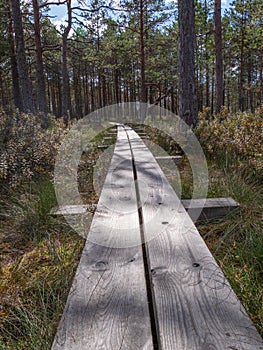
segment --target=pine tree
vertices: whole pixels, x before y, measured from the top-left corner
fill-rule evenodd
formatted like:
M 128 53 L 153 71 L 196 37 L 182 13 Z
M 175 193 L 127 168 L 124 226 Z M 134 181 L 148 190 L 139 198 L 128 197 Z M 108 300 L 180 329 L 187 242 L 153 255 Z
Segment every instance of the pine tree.
M 26 58 L 24 38 L 22 22 L 22 16 L 20 6 L 20 0 L 11 0 L 12 8 L 12 14 L 14 30 L 15 35 L 16 51 L 17 65 L 20 84 L 21 89 L 22 105 L 22 111 L 27 112 L 35 112 L 35 108 L 33 99 L 32 95 L 31 86 L 29 78 Z
M 179 30 L 178 53 L 178 66 L 179 88 L 179 117 L 183 119 L 188 125 L 193 126 L 197 125 L 198 118 L 197 99 L 195 81 L 195 61 L 194 57 L 195 47 L 194 43 L 195 41 L 195 25 L 194 4 L 194 0 L 178 0 L 178 16 Z

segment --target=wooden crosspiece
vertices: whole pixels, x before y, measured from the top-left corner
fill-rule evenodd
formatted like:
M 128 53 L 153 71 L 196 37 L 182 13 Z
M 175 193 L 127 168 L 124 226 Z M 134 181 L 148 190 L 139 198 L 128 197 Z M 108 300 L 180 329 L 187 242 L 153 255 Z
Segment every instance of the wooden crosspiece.
M 239 210 L 239 205 L 231 196 L 226 198 L 204 198 L 188 200 L 182 200 L 182 203 L 185 208 L 190 216 L 191 217 L 196 217 L 196 212 L 200 213 L 200 207 L 202 210 L 201 214 L 198 220 L 203 221 L 215 219 L 224 217 L 224 216 L 228 215 L 233 211 Z

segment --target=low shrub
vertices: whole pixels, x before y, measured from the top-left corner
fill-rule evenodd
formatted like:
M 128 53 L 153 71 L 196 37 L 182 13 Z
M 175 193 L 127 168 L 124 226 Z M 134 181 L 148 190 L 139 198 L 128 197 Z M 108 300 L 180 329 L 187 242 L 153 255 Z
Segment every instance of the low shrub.
M 60 142 L 66 131 L 66 129 L 61 121 L 57 120 L 50 116 L 47 129 L 42 129 L 40 117 L 20 113 L 13 116 L 8 116 L 0 111 L 0 180 L 5 183 L 15 188 L 25 181 L 32 179 L 36 175 L 41 174 L 45 174 L 54 168 L 55 155 L 59 147 Z
M 240 163 L 240 170 L 246 166 L 256 170 L 258 175 L 262 176 L 263 172 L 263 151 L 262 147 L 263 141 L 263 106 L 253 114 L 246 112 L 234 114 L 228 113 L 226 109 L 223 109 L 221 113 L 212 119 L 208 117 L 209 109 L 205 109 L 204 112 L 199 114 L 200 121 L 197 127 L 196 132 L 205 150 L 212 156 L 217 157 L 221 154 L 226 159 L 229 157 L 233 158 Z

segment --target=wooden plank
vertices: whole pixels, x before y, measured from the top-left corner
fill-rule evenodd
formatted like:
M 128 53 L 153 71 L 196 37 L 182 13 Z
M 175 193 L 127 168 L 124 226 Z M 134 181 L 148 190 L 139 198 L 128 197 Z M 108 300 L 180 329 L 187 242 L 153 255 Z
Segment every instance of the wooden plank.
M 196 217 L 197 210 L 199 214 L 201 208 L 202 210 L 201 214 L 198 220 L 200 221 L 209 220 L 213 219 L 220 218 L 227 215 L 232 211 L 239 209 L 239 205 L 231 196 L 226 198 L 204 198 L 188 200 L 182 200 L 182 204 L 188 213 L 190 217 Z
M 95 206 L 91 205 L 67 205 L 60 207 L 52 208 L 50 214 L 53 215 L 68 215 L 83 214 L 87 212 L 89 210 L 93 210 Z
M 176 156 L 156 156 L 155 158 L 158 162 L 159 163 L 161 161 L 168 161 L 173 160 L 175 164 L 180 164 L 182 161 L 182 156 L 178 155 Z
M 102 149 L 108 148 L 110 145 L 98 145 L 97 148 Z
M 88 237 L 73 283 L 59 328 L 53 343 L 52 350 L 66 350 L 105 349 L 109 350 L 124 349 L 152 350 L 153 347 L 144 271 L 143 258 L 140 244 L 141 240 L 138 221 L 137 202 L 135 193 L 131 154 L 126 134 L 123 129 L 119 127 L 118 138 L 113 157 L 92 223 Z
M 109 141 L 107 140 L 112 140 L 112 137 L 104 137 L 104 139 L 102 140 Z
M 258 350 L 263 349 L 263 341 L 233 291 L 177 196 L 163 174 L 154 158 L 134 131 L 127 130 L 133 150 L 138 179 L 138 185 L 141 199 L 144 224 L 144 233 L 147 245 L 149 268 L 151 272 L 152 290 L 159 341 L 161 350 L 213 350 L 231 349 L 246 350 Z

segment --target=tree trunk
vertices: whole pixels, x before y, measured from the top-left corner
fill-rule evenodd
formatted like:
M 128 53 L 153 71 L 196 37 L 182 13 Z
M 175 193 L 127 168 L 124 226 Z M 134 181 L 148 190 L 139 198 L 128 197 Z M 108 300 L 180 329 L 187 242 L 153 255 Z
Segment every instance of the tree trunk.
M 261 49 L 260 54 L 260 58 L 259 75 L 259 104 L 261 107 L 263 95 L 263 49 Z
M 240 57 L 239 78 L 239 109 L 243 112 L 245 108 L 244 105 L 244 59 L 245 39 L 245 29 L 246 21 L 244 13 L 242 15 L 241 34 L 241 38 Z
M 183 119 L 187 124 L 195 126 L 198 120 L 197 98 L 196 94 L 195 75 L 194 45 L 195 39 L 194 0 L 178 0 L 178 19 L 179 27 L 178 50 L 178 68 L 179 84 L 178 88 L 179 92 L 179 117 Z
M 210 106 L 210 78 L 209 71 L 210 73 L 208 59 L 209 59 L 208 46 L 208 34 L 206 34 L 205 39 L 205 51 L 206 49 L 205 56 L 205 67 L 206 85 L 206 103 L 205 101 L 206 107 L 208 107 Z
M 253 113 L 255 112 L 254 105 L 253 91 L 252 84 L 252 78 L 253 62 L 252 53 L 249 53 L 248 70 L 248 102 L 251 113 Z
M 144 30 L 145 32 L 144 25 L 144 4 L 143 0 L 140 0 L 140 48 L 141 68 L 141 102 L 146 103 L 147 101 L 146 81 L 145 74 L 145 45 L 144 34 L 145 36 Z
M 114 79 L 115 85 L 114 83 L 115 93 L 115 103 L 119 104 L 120 100 L 119 95 L 119 70 L 116 68 L 114 71 Z
M 90 95 L 89 88 L 89 78 L 88 76 L 86 64 L 84 65 L 86 74 L 84 76 L 83 82 L 84 100 L 84 110 L 85 108 L 84 114 L 87 115 L 90 113 L 90 106 L 89 93 Z
M 68 36 L 72 26 L 72 15 L 71 0 L 67 0 L 67 13 L 68 19 L 67 26 L 64 31 L 62 35 L 62 103 L 61 110 L 62 116 L 66 125 L 68 124 L 69 118 L 68 109 L 69 111 L 69 85 L 68 64 L 68 49 L 67 44 Z
M 26 59 L 24 39 L 22 23 L 22 16 L 20 8 L 20 0 L 11 0 L 13 21 L 14 30 L 15 36 L 16 48 L 16 52 L 17 66 L 20 85 L 21 89 L 22 107 L 22 111 L 30 113 L 31 112 L 35 112 L 35 108 L 32 95 L 30 82 L 28 73 L 28 69 Z
M 215 70 L 213 67 L 212 74 L 212 80 L 211 95 L 211 115 L 215 114 L 214 113 L 214 102 L 215 86 L 215 80 L 214 78 L 215 74 Z
M 215 109 L 216 113 L 220 113 L 221 109 L 224 104 L 224 92 L 223 69 L 222 46 L 222 34 L 221 11 L 221 0 L 215 0 L 214 5 L 214 27 L 215 47 L 216 69 L 216 104 Z
M 209 69 L 208 63 L 206 63 L 206 107 L 209 107 L 210 105 L 210 84 Z
M 47 113 L 46 89 L 45 84 L 45 80 L 43 64 L 43 54 L 41 41 L 40 26 L 40 15 L 39 11 L 38 0 L 32 0 L 33 5 L 34 17 L 34 28 L 35 34 L 36 56 L 36 64 L 37 86 L 37 91 L 38 109 L 45 114 Z
M 15 46 L 13 34 L 13 29 L 12 18 L 9 0 L 7 0 L 7 12 L 9 20 L 8 27 L 8 38 L 10 49 L 11 72 L 12 76 L 12 85 L 14 102 L 15 108 L 17 108 L 20 110 L 24 109 L 23 108 L 22 104 L 22 100 L 20 92 L 20 88 L 19 77 L 18 73 L 16 55 L 15 50 Z
M 78 119 L 83 117 L 82 106 L 82 97 L 81 84 L 82 86 L 80 79 L 80 64 L 76 65 L 73 66 L 73 81 L 74 99 L 74 109 L 75 113 L 74 114 Z

